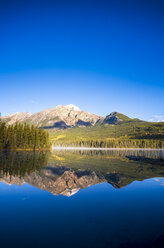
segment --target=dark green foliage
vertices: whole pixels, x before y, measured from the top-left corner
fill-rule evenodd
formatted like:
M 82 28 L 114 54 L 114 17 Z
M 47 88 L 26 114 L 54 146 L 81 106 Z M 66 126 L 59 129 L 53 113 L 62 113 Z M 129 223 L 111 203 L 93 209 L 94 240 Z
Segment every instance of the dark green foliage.
M 17 124 L 6 126 L 5 123 L 0 123 L 0 150 L 4 150 L 21 149 L 33 149 L 31 150 L 40 149 L 44 149 L 49 148 L 49 133 L 43 129 L 39 129 L 34 127 L 33 125 L 31 126 L 27 124 Z
M 87 127 L 77 127 L 70 129 L 65 130 L 61 130 L 54 132 L 50 132 L 51 143 L 52 142 L 54 146 L 78 146 L 85 147 L 83 146 L 91 147 L 124 148 L 164 148 L 164 123 L 154 123 L 138 121 L 129 121 L 115 125 L 103 125 Z
M 56 147 L 57 146 L 65 146 L 80 147 L 103 148 L 150 148 L 155 149 L 160 148 L 160 149 L 164 148 L 164 141 L 160 140 L 146 139 L 137 139 L 115 138 L 117 139 L 112 138 L 114 139 L 94 140 L 87 140 L 79 141 L 75 140 L 63 141 L 59 141 L 59 140 L 54 143 Z

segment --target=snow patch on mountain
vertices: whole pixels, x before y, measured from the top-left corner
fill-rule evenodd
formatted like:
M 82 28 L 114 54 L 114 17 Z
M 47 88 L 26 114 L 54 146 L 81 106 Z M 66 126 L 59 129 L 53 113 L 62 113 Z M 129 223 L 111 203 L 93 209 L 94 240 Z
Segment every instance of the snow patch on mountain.
M 70 110 L 77 111 L 81 111 L 80 108 L 72 104 L 68 104 L 70 105 L 66 105 L 65 107 Z

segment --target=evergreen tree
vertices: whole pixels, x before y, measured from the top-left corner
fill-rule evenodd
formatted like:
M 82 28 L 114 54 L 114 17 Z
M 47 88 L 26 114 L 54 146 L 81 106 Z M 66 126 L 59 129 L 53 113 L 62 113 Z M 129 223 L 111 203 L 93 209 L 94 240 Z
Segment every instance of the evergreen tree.
M 31 126 L 27 124 L 23 124 L 17 123 L 13 125 L 6 126 L 5 123 L 0 122 L 0 150 L 9 149 L 7 150 L 22 149 L 33 149 L 31 150 L 40 149 L 46 149 L 50 147 L 49 139 L 49 135 L 48 132 L 43 129 L 39 129 L 33 126 L 34 125 Z

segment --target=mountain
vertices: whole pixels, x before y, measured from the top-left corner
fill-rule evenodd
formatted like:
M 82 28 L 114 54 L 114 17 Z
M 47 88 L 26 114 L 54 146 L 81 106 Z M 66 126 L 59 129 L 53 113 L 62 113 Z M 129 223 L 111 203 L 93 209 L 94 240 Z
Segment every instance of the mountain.
M 127 116 L 115 111 L 105 117 L 93 114 L 83 110 L 74 105 L 70 104 L 65 106 L 59 105 L 51 109 L 47 109 L 40 112 L 33 114 L 27 113 L 17 113 L 10 115 L 2 117 L 0 118 L 8 125 L 13 124 L 17 122 L 22 123 L 32 124 L 38 128 L 42 127 L 50 131 L 50 140 L 54 146 L 78 146 L 101 147 L 111 147 L 150 148 L 159 148 L 163 147 L 164 143 L 164 123 L 154 123 L 138 120 L 140 119 L 132 119 Z M 124 138 L 128 139 L 139 139 L 137 142 L 132 140 L 132 142 L 127 144 L 127 142 L 123 143 L 122 142 L 118 144 L 111 143 L 110 139 L 117 138 Z M 146 139 L 145 143 L 140 139 Z M 158 140 L 158 142 L 154 141 L 154 144 L 151 140 Z M 54 131 L 59 130 L 56 132 Z
M 78 127 L 85 126 L 91 126 L 109 124 L 113 124 L 113 125 L 129 121 L 137 120 L 136 119 L 132 119 L 127 116 L 117 112 L 113 112 L 105 117 L 96 115 L 82 110 L 76 106 L 72 104 L 68 104 L 70 105 L 62 106 L 64 105 L 59 105 L 51 109 L 47 109 L 37 113 L 33 114 L 27 113 L 29 112 L 21 113 L 17 113 L 10 115 L 2 117 L 0 118 L 8 125 L 16 123 L 16 122 L 32 124 L 38 127 L 43 127 L 47 129 L 64 129 L 73 127 L 78 126 Z
M 29 118 L 31 115 L 31 114 L 27 112 L 23 113 L 22 113 L 16 112 L 18 113 L 14 113 L 14 114 L 2 117 L 0 118 L 9 125 L 11 125 L 17 122 L 22 122 Z
M 127 116 L 117 112 L 112 112 L 112 113 L 105 117 L 105 120 L 104 118 L 103 123 L 108 124 L 116 124 L 120 123 L 124 121 L 128 121 L 133 120 Z
M 2 117 L 2 120 L 8 124 L 13 124 L 17 122 L 32 124 L 39 127 L 43 127 L 49 129 L 55 128 L 56 129 L 63 129 L 70 128 L 76 126 L 88 126 L 95 125 L 99 120 L 103 120 L 104 118 L 105 117 L 98 116 L 79 109 L 77 106 L 71 104 L 65 106 L 59 105 L 54 108 L 45 110 L 34 114 L 26 113 L 16 113 L 12 115 Z
M 70 105 L 66 105 L 65 107 L 70 110 L 77 111 L 81 111 L 80 108 L 72 104 L 68 104 Z

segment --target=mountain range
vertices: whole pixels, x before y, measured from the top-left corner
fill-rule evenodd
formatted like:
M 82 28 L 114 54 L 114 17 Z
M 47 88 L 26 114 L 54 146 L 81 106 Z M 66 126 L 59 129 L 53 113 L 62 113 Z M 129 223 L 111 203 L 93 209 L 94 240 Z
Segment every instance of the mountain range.
M 1 119 L 9 125 L 17 122 L 24 123 L 32 124 L 38 127 L 41 127 L 49 129 L 64 129 L 73 127 L 78 126 L 78 127 L 83 126 L 90 126 L 106 124 L 106 125 L 111 124 L 116 124 L 121 123 L 127 121 L 132 121 L 137 119 L 132 119 L 124 115 L 117 112 L 113 112 L 105 117 L 93 114 L 83 110 L 81 110 L 76 106 L 71 104 L 66 106 L 60 105 L 56 106 L 55 108 L 43 110 L 43 111 L 35 113 L 36 114 L 31 114 L 27 112 L 23 113 L 17 113 L 10 115 L 2 117 Z

